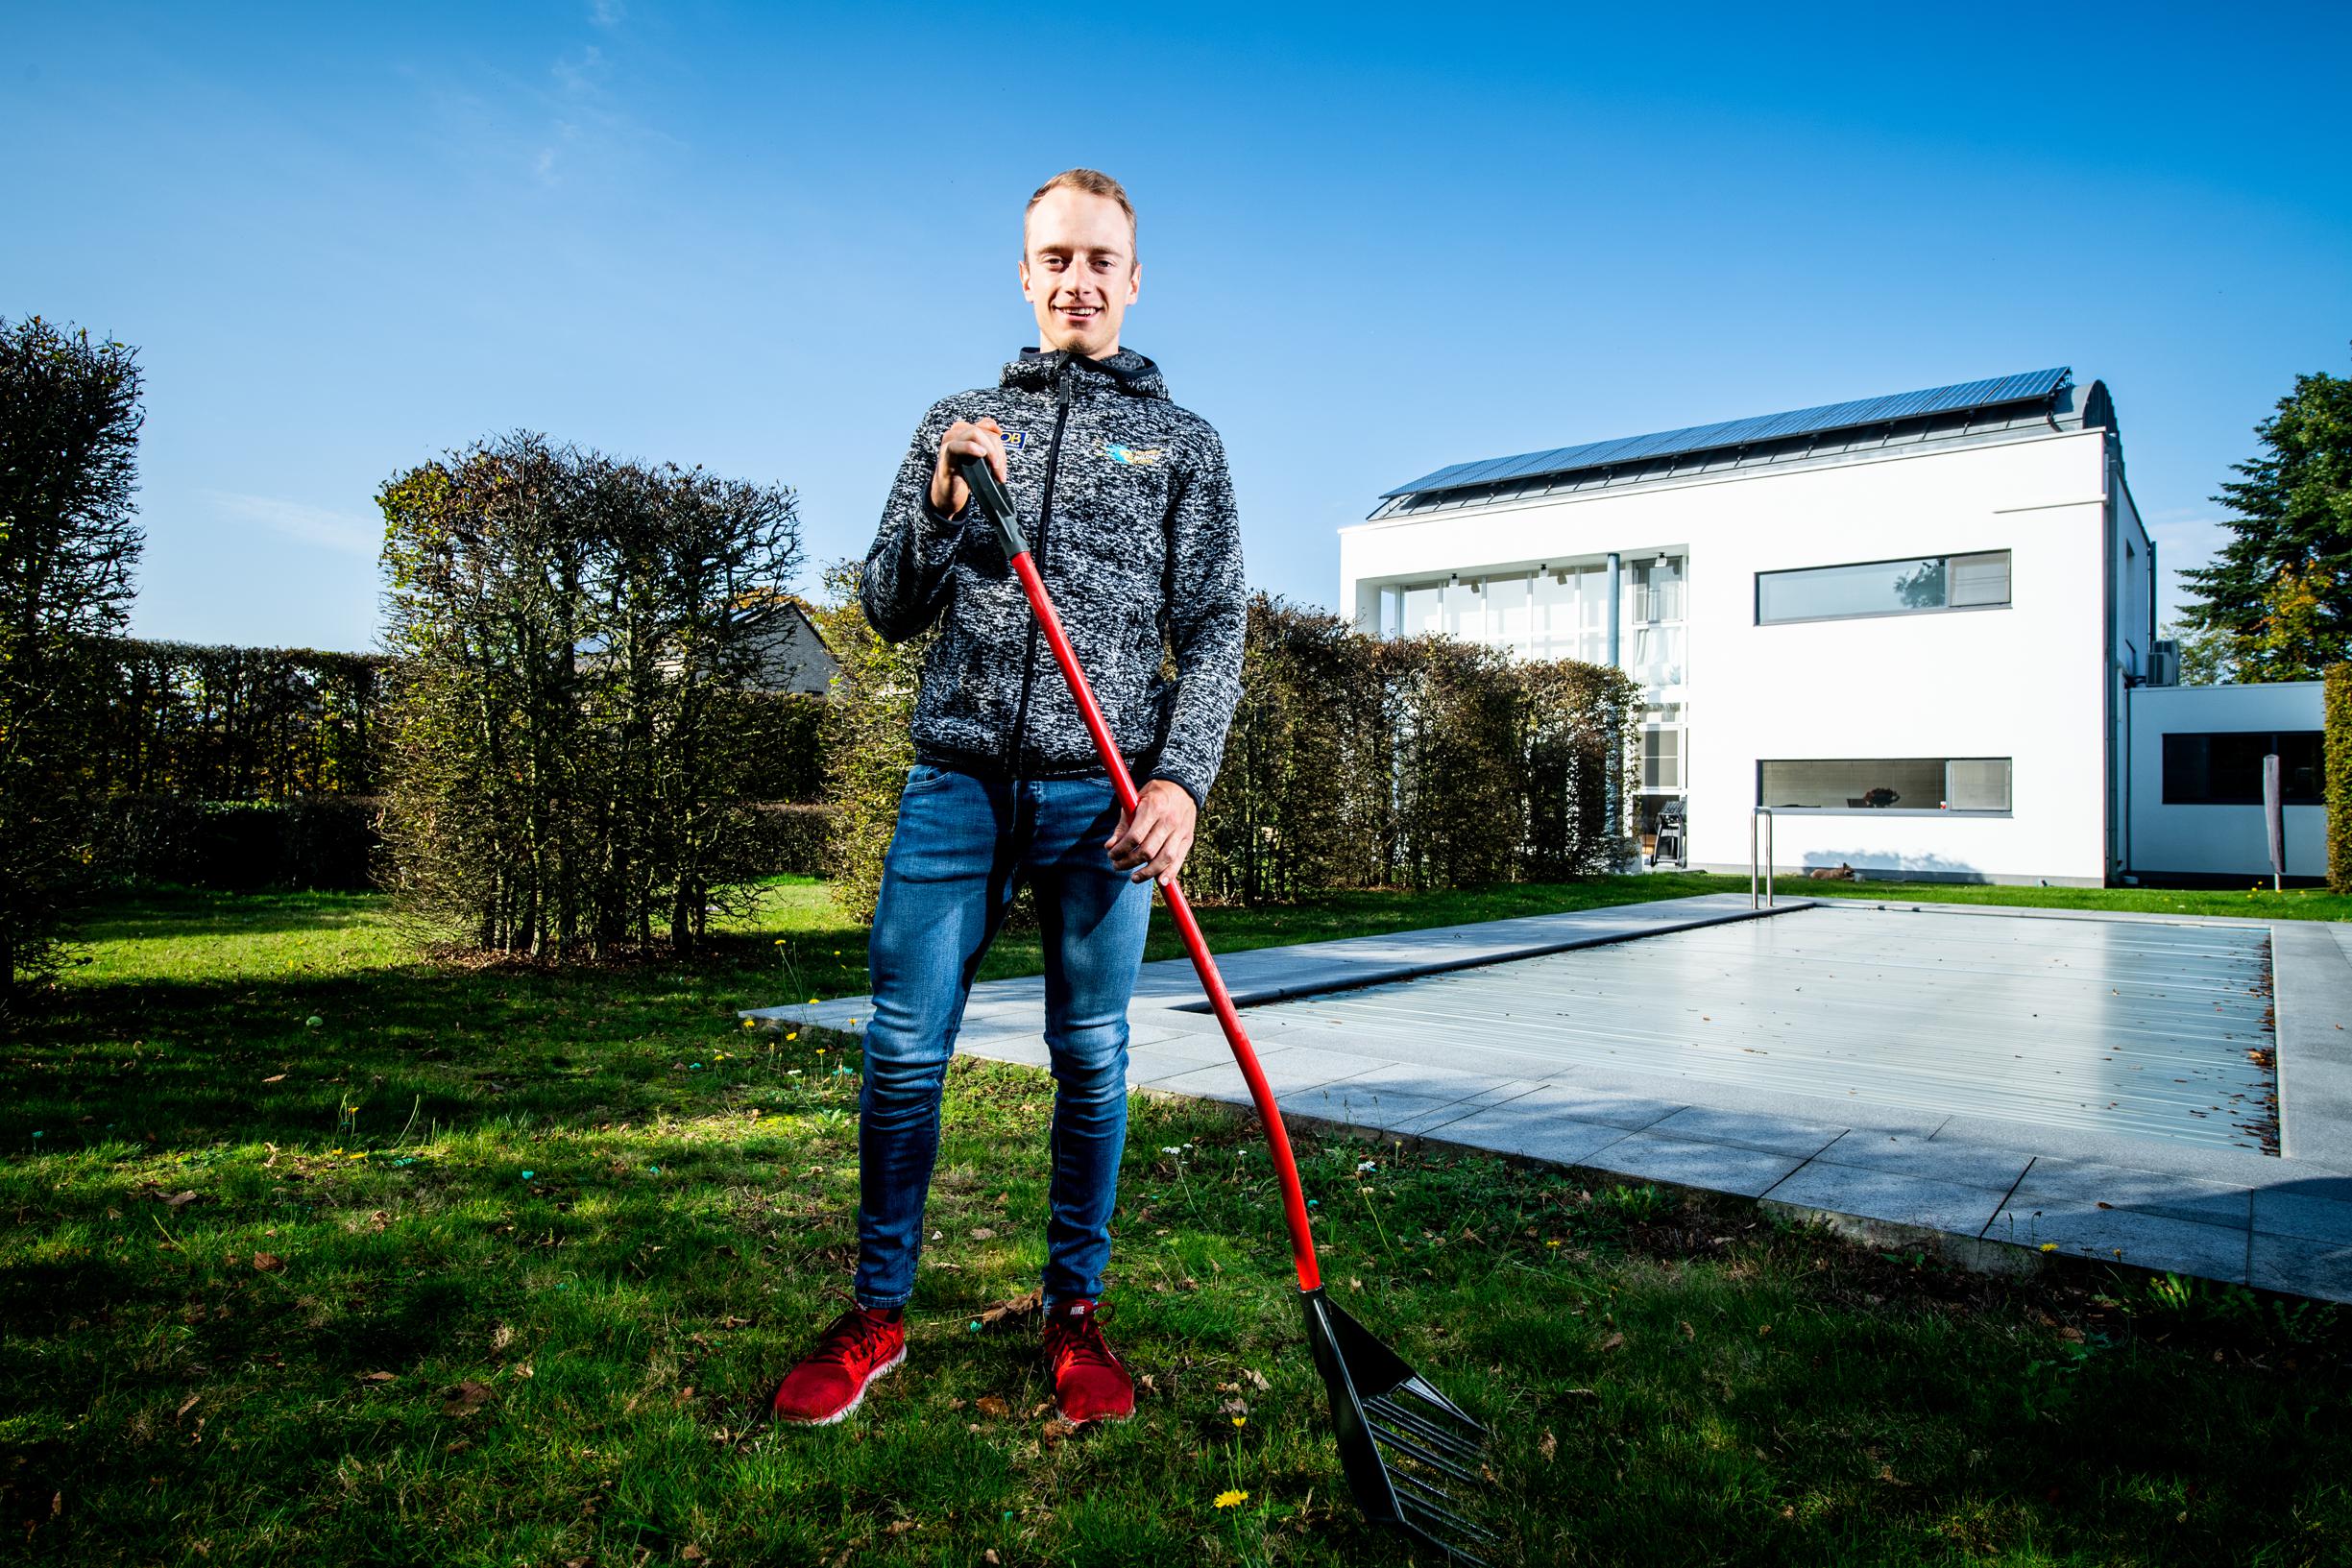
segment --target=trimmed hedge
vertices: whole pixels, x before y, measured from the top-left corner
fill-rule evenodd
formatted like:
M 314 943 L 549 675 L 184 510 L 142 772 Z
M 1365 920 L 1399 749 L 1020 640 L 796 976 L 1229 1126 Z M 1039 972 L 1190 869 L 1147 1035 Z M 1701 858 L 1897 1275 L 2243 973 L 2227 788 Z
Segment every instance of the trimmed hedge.
M 85 737 L 83 752 L 89 786 L 97 792 L 133 795 L 177 795 L 195 801 L 287 801 L 323 796 L 368 796 L 377 789 L 377 721 L 388 660 L 382 655 L 316 650 L 208 645 L 125 639 L 107 640 L 100 657 L 100 720 Z
M 1622 814 L 1639 688 L 1619 670 L 1573 662 L 1517 662 L 1501 651 L 1443 637 L 1385 639 L 1359 633 L 1340 617 L 1258 594 L 1250 601 L 1241 700 L 1183 880 L 1200 903 L 1279 903 L 1326 889 L 1393 886 L 1424 888 L 1581 877 L 1609 871 L 1632 852 Z M 869 920 L 911 751 L 908 729 L 920 676 L 923 639 L 884 644 L 865 623 L 857 602 L 855 563 L 827 573 L 832 604 L 818 615 L 840 665 L 828 754 L 827 800 L 835 808 L 832 875 L 845 909 Z
M 775 802 L 755 806 L 760 861 L 770 874 L 786 873 L 822 877 L 830 873 L 834 809 L 821 804 Z
M 239 891 L 269 889 L 358 890 L 374 886 L 371 869 L 379 842 L 380 803 L 371 798 L 323 797 L 281 802 L 205 801 L 149 794 L 114 796 L 102 803 L 100 836 L 92 849 L 92 873 L 117 884 L 168 883 Z
M 2328 884 L 2332 892 L 2352 894 L 2352 663 L 2337 663 L 2324 671 L 2323 761 L 2327 813 Z

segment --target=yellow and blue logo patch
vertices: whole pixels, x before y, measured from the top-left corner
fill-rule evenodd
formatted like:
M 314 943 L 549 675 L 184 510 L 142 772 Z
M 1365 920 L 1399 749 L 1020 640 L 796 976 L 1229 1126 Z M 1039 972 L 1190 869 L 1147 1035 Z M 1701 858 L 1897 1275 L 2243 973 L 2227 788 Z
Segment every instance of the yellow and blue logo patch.
M 1143 466 L 1158 463 L 1164 454 L 1164 448 L 1136 448 L 1115 444 L 1105 443 L 1103 448 L 1104 455 L 1115 462 L 1129 465 Z

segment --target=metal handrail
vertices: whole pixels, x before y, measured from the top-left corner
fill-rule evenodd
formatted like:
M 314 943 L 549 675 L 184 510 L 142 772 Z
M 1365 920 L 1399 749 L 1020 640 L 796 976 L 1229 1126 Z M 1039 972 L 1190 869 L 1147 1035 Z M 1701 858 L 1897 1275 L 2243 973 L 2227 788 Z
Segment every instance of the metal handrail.
M 1761 907 L 1774 907 L 1773 857 L 1774 854 L 1774 814 L 1771 808 L 1758 807 L 1753 809 L 1751 820 L 1751 909 L 1759 907 L 1758 896 L 1760 865 L 1762 897 Z M 1758 821 L 1762 824 L 1762 858 L 1758 858 Z

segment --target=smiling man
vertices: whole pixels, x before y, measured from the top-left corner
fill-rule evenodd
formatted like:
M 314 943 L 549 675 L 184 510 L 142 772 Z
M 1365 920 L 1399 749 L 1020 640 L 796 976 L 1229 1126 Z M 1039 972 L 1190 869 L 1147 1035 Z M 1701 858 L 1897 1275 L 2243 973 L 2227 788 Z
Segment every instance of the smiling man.
M 885 863 L 869 949 L 874 1005 L 866 1032 L 860 1128 L 861 1194 L 854 1302 L 774 1390 L 769 1405 L 778 1420 L 824 1424 L 850 1414 L 873 1379 L 902 1363 L 946 1072 L 975 973 L 1023 880 L 1033 889 L 1044 946 L 1047 1043 L 1055 1085 L 1042 1344 L 1063 1418 L 1076 1422 L 1127 1417 L 1133 1387 L 1097 1323 L 1126 1121 L 1127 1008 L 1142 955 L 1153 883 L 1182 868 L 1239 694 L 1246 593 L 1235 510 L 1220 439 L 1205 421 L 1173 404 L 1153 362 L 1119 344 L 1125 313 L 1140 294 L 1133 206 L 1116 180 L 1082 168 L 1054 177 L 1029 202 L 1019 277 L 1041 337 L 989 387 L 934 403 L 916 429 L 864 567 L 861 599 L 869 622 L 890 641 L 934 629 L 911 727 L 915 753 Z M 995 537 L 953 466 L 961 457 L 982 457 L 1004 481 L 1029 526 L 1033 555 L 1111 731 L 1142 789 L 1131 820 L 1124 812 Z

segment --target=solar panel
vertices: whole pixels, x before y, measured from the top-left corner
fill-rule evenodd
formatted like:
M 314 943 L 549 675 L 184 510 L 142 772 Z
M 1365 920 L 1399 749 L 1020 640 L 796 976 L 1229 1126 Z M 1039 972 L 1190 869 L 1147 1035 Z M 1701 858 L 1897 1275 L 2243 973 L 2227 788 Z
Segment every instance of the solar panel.
M 2070 383 L 2071 369 L 2056 368 L 1906 393 L 1448 466 L 1383 493 L 1382 499 L 1736 446 L 1763 441 L 1855 428 L 1942 413 L 1995 407 L 2048 398 Z

